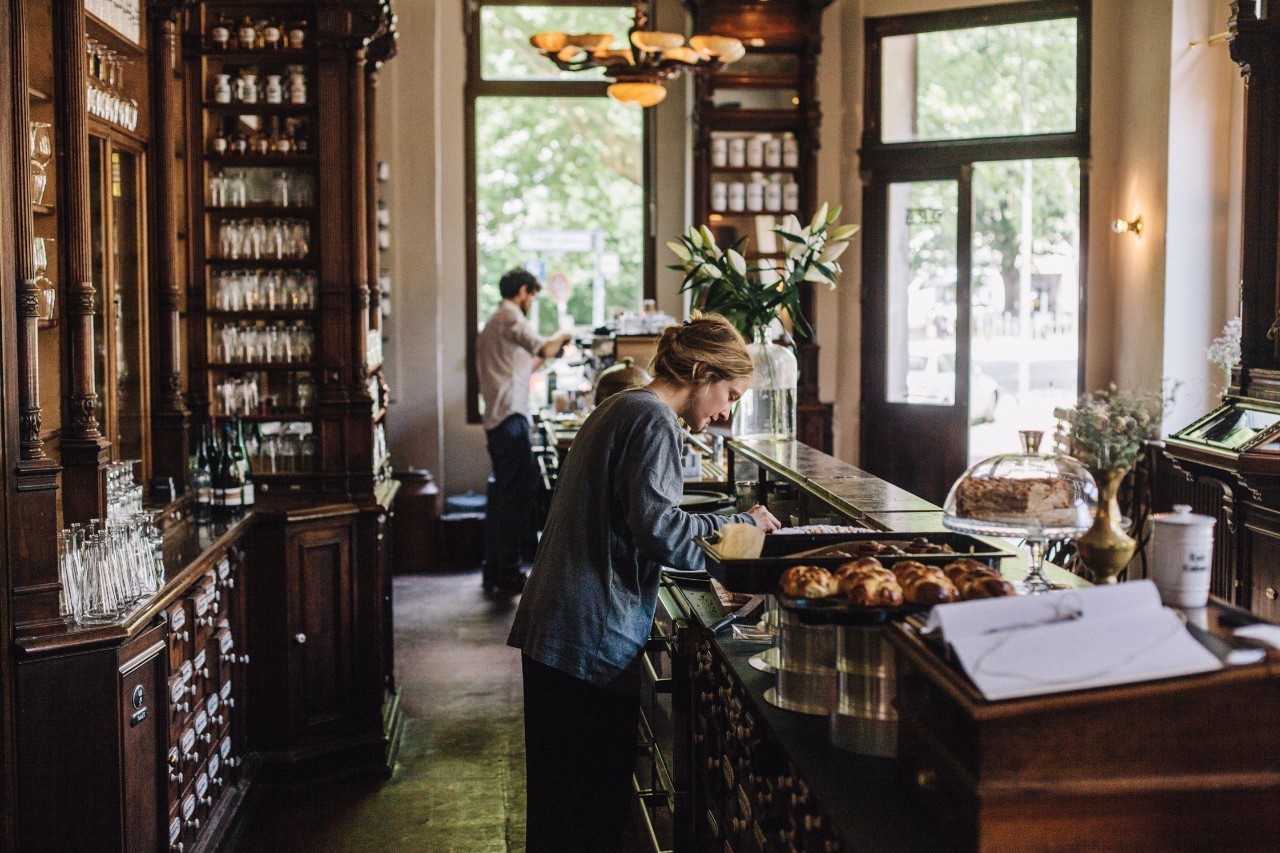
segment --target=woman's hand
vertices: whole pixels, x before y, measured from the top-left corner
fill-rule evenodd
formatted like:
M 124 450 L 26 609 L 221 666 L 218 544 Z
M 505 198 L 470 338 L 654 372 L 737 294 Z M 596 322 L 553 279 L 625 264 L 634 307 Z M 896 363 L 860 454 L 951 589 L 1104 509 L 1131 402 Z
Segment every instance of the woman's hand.
M 766 531 L 766 532 L 778 529 L 782 526 L 777 518 L 764 506 L 757 504 L 750 509 L 747 514 L 751 516 L 756 526 Z

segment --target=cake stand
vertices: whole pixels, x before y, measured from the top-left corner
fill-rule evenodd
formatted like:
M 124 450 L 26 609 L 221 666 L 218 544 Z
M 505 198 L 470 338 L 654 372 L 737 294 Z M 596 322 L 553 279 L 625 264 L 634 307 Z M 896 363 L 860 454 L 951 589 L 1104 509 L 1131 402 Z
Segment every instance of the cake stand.
M 1042 432 L 1025 430 L 1020 432 L 1024 449 L 1022 453 L 1003 454 L 987 458 L 971 467 L 952 487 L 945 501 L 943 523 L 948 528 L 959 532 L 1023 539 L 1029 549 L 1030 567 L 1027 577 L 1017 584 L 1020 592 L 1037 593 L 1053 590 L 1054 586 L 1043 574 L 1044 553 L 1049 539 L 1074 539 L 1090 528 L 1097 501 L 1097 486 L 1087 469 L 1074 458 L 1063 455 L 1043 455 L 1038 452 Z M 975 480 L 988 481 L 988 489 L 999 489 L 1002 482 L 1016 488 L 1018 481 L 1034 481 L 1048 484 L 1065 483 L 1068 494 L 1067 506 L 1046 508 L 1038 514 L 1031 512 L 1002 515 L 998 512 L 979 518 L 957 512 L 957 496 L 966 483 Z

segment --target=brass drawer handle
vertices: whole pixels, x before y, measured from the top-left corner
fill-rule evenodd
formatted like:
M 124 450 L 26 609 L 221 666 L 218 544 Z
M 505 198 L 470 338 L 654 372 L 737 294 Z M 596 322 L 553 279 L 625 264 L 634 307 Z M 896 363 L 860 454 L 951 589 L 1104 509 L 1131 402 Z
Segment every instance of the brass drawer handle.
M 931 792 L 935 790 L 937 786 L 937 771 L 931 768 L 923 768 L 918 771 L 916 778 L 917 785 L 922 791 Z

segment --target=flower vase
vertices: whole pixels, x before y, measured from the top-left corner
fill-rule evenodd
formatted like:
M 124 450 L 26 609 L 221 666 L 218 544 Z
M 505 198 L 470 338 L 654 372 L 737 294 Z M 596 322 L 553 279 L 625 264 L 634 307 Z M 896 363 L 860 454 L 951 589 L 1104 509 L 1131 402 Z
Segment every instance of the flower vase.
M 1116 583 L 1117 576 L 1130 562 L 1136 549 L 1137 542 L 1126 533 L 1122 525 L 1122 515 L 1116 495 L 1129 468 L 1116 467 L 1107 469 L 1089 469 L 1099 489 L 1099 494 L 1093 523 L 1089 530 L 1076 540 L 1077 552 L 1084 565 L 1090 572 L 1095 583 Z
M 733 433 L 738 439 L 792 440 L 795 434 L 798 363 L 792 349 L 771 342 L 765 329 L 757 329 L 748 348 L 755 366 L 752 384 L 738 403 L 733 422 Z

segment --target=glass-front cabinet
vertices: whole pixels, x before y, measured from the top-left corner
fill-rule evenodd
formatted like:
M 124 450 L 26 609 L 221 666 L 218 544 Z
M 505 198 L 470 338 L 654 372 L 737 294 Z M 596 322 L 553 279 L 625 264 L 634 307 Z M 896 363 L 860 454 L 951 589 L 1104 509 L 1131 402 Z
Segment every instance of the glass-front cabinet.
M 1280 403 L 1273 406 L 1258 401 L 1230 399 L 1220 407 L 1190 424 L 1167 439 L 1167 444 L 1176 451 L 1179 458 L 1246 475 L 1280 476 Z
M 149 471 L 147 351 L 147 277 L 144 204 L 145 156 L 135 144 L 92 134 L 89 139 L 91 268 L 95 289 L 100 296 L 95 319 L 95 379 L 97 396 L 102 403 L 103 427 L 112 445 L 112 458 L 117 461 L 140 460 L 143 469 L 135 473 L 143 480 Z

